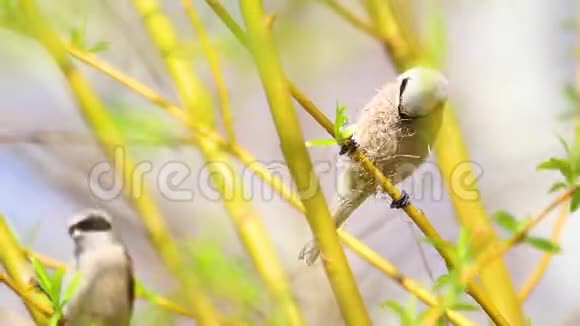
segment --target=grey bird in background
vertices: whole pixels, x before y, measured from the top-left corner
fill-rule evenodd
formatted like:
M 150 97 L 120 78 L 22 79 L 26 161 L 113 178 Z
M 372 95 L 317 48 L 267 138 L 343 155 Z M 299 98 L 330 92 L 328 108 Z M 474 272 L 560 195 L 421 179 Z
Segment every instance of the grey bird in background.
M 65 325 L 76 326 L 96 325 L 101 326 L 126 326 L 130 324 L 134 298 L 134 280 L 131 259 L 125 247 L 120 240 L 114 233 L 112 227 L 112 217 L 103 211 L 91 209 L 75 215 L 70 222 L 68 231 L 74 242 L 74 263 L 68 269 L 66 278 L 71 280 L 74 273 L 79 273 L 80 281 L 70 301 L 65 305 L 63 313 Z
M 350 127 L 353 133 L 351 138 L 361 151 L 396 185 L 412 174 L 425 160 L 430 152 L 430 147 L 441 125 L 442 109 L 447 99 L 447 80 L 440 72 L 427 68 L 417 67 L 406 71 L 398 76 L 396 80 L 383 86 L 367 105 L 362 110 L 356 123 Z M 338 229 L 356 209 L 371 195 L 383 191 L 374 178 L 367 173 L 362 166 L 346 155 L 340 155 L 338 161 L 337 197 L 331 213 Z M 304 247 L 298 257 L 310 265 L 315 262 L 320 253 L 314 239 Z M 402 198 L 392 203 L 391 208 L 401 208 L 409 204 L 409 195 L 403 192 Z M 349 151 L 343 148 L 340 153 Z

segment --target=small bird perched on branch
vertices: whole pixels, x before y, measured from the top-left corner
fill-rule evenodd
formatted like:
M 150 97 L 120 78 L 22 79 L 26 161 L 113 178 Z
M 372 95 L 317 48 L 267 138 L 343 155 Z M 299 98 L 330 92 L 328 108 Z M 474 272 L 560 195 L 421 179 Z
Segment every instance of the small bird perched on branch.
M 395 81 L 385 84 L 362 110 L 356 123 L 348 128 L 352 131 L 352 138 L 342 146 L 340 154 L 352 153 L 357 147 L 372 161 L 381 172 L 395 184 L 401 182 L 415 171 L 425 160 L 429 154 L 431 145 L 441 125 L 442 108 L 447 100 L 447 80 L 440 72 L 427 68 L 417 67 L 406 71 L 399 75 Z M 348 218 L 370 195 L 382 192 L 374 177 L 370 176 L 360 164 L 346 155 L 340 155 L 338 161 L 337 199 L 332 210 L 332 216 L 338 229 Z M 305 260 L 309 266 L 315 262 L 320 253 L 313 239 L 302 249 L 299 258 Z M 409 204 L 409 195 L 403 191 L 401 199 L 391 202 L 391 208 L 402 208 Z
M 73 295 L 63 309 L 64 324 L 68 326 L 84 326 L 88 325 L 109 326 L 128 326 L 131 318 L 134 298 L 134 280 L 131 259 L 125 247 L 120 240 L 114 233 L 112 227 L 112 217 L 103 211 L 93 209 L 81 212 L 73 217 L 69 225 L 69 234 L 74 242 L 74 263 L 67 270 L 67 279 L 72 280 L 72 274 L 79 273 L 80 281 Z

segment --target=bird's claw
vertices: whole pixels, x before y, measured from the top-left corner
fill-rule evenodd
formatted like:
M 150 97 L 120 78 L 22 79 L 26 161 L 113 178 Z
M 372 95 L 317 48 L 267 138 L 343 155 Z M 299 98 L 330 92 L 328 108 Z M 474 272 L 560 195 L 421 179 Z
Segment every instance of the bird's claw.
M 345 140 L 344 141 L 340 148 L 340 150 L 339 155 L 350 154 L 354 152 L 358 149 L 359 145 L 351 136 Z
M 298 256 L 299 260 L 304 260 L 308 266 L 310 266 L 314 264 L 314 263 L 317 259 L 320 253 L 320 252 L 316 244 L 315 240 L 311 240 L 303 247 Z
M 403 190 L 402 192 L 401 190 L 401 196 L 399 199 L 391 201 L 390 208 L 395 209 L 400 209 L 405 207 L 409 205 L 410 203 L 410 197 L 407 192 Z
M 312 240 L 307 243 L 304 246 L 299 253 L 298 258 L 300 260 L 305 260 L 306 257 L 315 249 L 315 245 L 314 240 Z

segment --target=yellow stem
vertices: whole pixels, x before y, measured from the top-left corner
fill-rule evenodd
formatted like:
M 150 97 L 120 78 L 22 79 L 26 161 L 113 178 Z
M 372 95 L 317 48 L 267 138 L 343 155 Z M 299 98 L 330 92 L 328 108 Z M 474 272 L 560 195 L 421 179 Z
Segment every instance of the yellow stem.
M 343 318 L 347 325 L 371 325 L 370 320 L 355 281 L 337 237 L 336 231 L 309 156 L 305 146 L 303 136 L 296 112 L 292 105 L 290 95 L 277 53 L 272 41 L 270 31 L 264 23 L 264 12 L 260 1 L 252 0 L 241 0 L 240 5 L 243 17 L 248 29 L 249 45 L 270 105 L 270 109 L 274 120 L 281 143 L 282 151 L 305 208 L 307 220 L 321 250 L 323 264 L 340 309 Z

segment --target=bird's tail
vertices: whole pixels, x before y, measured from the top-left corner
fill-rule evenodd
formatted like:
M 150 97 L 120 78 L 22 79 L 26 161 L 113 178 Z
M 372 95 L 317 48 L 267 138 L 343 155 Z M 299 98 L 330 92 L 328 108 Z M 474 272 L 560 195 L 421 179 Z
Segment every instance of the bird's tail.
M 332 212 L 332 217 L 335 222 L 336 228 L 339 228 L 362 203 L 369 197 L 370 193 L 360 192 L 356 191 L 351 193 L 351 196 L 340 198 L 334 206 Z M 320 251 L 314 239 L 306 244 L 300 252 L 299 259 L 304 260 L 308 266 L 315 263 L 320 254 Z

